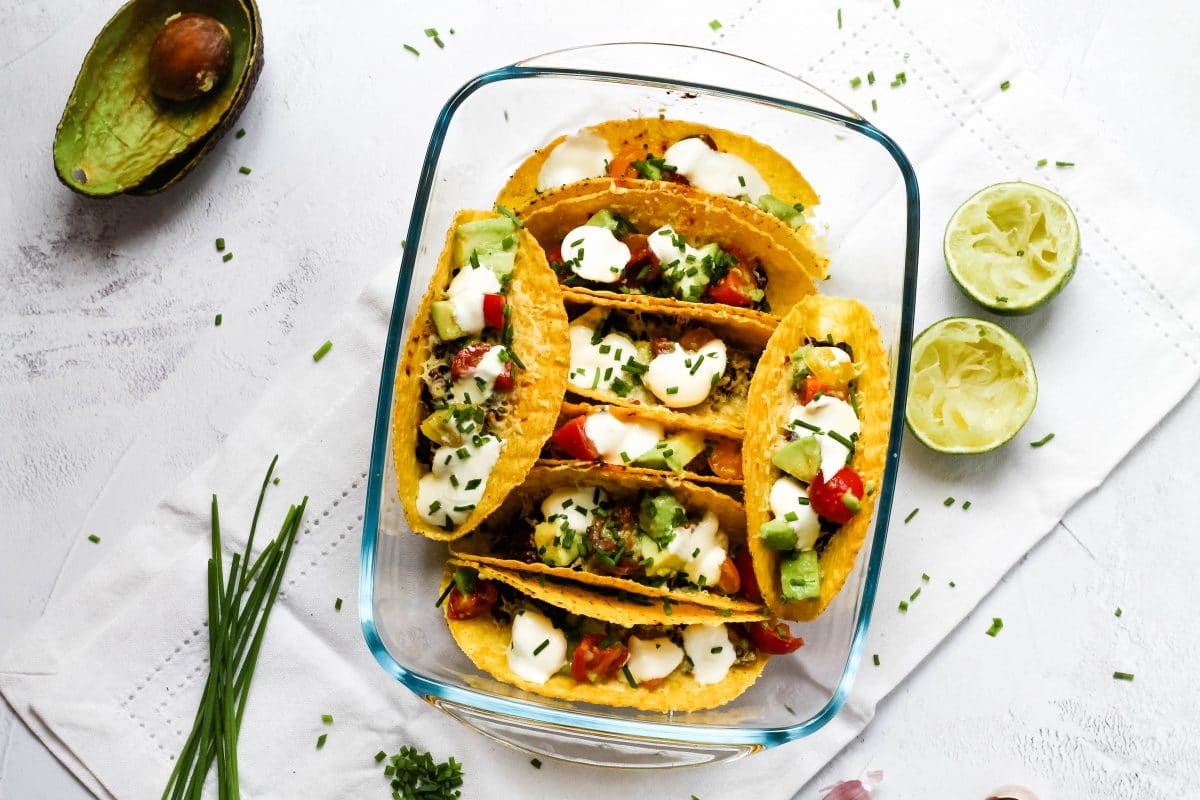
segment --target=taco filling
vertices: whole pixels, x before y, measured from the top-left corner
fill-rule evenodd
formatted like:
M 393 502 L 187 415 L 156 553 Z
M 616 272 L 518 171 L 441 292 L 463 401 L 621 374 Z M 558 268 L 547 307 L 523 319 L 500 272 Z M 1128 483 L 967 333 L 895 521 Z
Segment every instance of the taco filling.
M 741 443 L 737 440 L 687 429 L 676 430 L 668 435 L 663 424 L 654 419 L 638 417 L 628 410 L 605 407 L 563 417 L 546 450 L 549 456 L 682 473 L 686 472 L 696 476 L 738 481 L 742 480 Z
M 765 291 L 767 276 L 760 262 L 750 260 L 735 248 L 721 246 L 714 242 L 689 242 L 669 225 L 641 231 L 627 217 L 604 208 L 592 215 L 585 224 L 574 228 L 548 250 L 547 257 L 563 285 L 696 302 L 706 302 L 770 312 Z
M 821 576 L 818 556 L 833 532 L 857 515 L 866 488 L 860 475 L 850 465 L 861 428 L 857 404 L 856 379 L 861 371 L 847 343 L 809 340 L 790 356 L 792 404 L 770 461 L 781 472 L 768 489 L 771 518 L 757 532 L 762 545 L 780 553 L 780 594 L 783 601 L 808 600 L 820 597 Z
M 629 145 L 616 154 L 604 137 L 588 128 L 566 137 L 550 151 L 537 176 L 536 192 L 543 192 L 585 179 L 603 177 L 664 181 L 693 186 L 709 193 L 732 197 L 757 206 L 795 228 L 804 225 L 804 206 L 798 203 L 790 205 L 771 194 L 770 186 L 757 168 L 741 156 L 721 150 L 712 136 L 704 133 L 683 137 L 666 147 L 660 156 L 652 152 L 647 145 Z
M 493 432 L 498 422 L 510 411 L 515 371 L 523 366 L 512 348 L 513 332 L 510 307 L 506 299 L 516 252 L 516 233 L 513 221 L 502 217 L 463 223 L 455 232 L 455 261 L 458 267 L 443 296 L 431 304 L 430 316 L 436 328 L 428 357 L 421 368 L 422 434 L 415 453 L 418 463 L 427 468 L 418 483 L 417 510 L 423 520 L 450 530 L 461 523 L 475 508 L 485 492 L 490 474 L 500 457 L 504 441 Z
M 757 357 L 719 338 L 709 327 L 698 325 L 681 328 L 679 322 L 663 315 L 617 311 L 596 307 L 575 318 L 569 326 L 570 348 L 569 389 L 588 396 L 611 397 L 623 403 L 710 412 L 718 416 L 740 416 Z
M 458 567 L 447 591 L 445 614 L 450 621 L 461 621 L 489 616 L 508 632 L 505 662 L 509 672 L 528 683 L 541 686 L 555 677 L 586 685 L 624 684 L 633 689 L 654 690 L 674 675 L 687 678 L 702 686 L 723 682 L 733 667 L 758 662 L 760 655 L 746 626 L 763 627 L 761 623 L 642 624 L 626 626 L 572 613 L 555 605 L 532 598 L 504 582 L 482 578 L 470 568 Z

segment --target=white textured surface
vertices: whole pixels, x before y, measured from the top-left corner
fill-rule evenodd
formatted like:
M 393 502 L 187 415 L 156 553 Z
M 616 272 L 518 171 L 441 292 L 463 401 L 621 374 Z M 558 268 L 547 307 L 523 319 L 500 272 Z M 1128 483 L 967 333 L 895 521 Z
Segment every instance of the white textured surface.
M 392 51 L 391 29 L 416 43 L 421 27 L 458 25 L 461 35 L 441 57 L 427 46 L 419 78 L 443 96 L 466 75 L 518 56 L 480 34 L 465 4 L 423 12 L 387 10 L 387 19 L 365 31 L 340 24 L 317 3 L 297 3 L 294 15 L 267 3 L 267 73 L 243 121 L 251 135 L 223 143 L 187 184 L 155 201 L 84 202 L 52 184 L 49 138 L 82 50 L 110 10 L 66 0 L 38 6 L 4 3 L 0 174 L 7 188 L 0 200 L 0 411 L 9 422 L 0 485 L 7 512 L 0 575 L 0 647 L 38 617 L 56 582 L 80 574 L 95 556 L 86 534 L 114 535 L 127 528 L 212 450 L 270 379 L 280 354 L 316 347 L 330 321 L 381 263 L 394 262 L 419 154 L 395 153 L 384 164 L 365 163 L 359 153 L 388 139 L 387 125 L 430 126 L 432 107 L 409 116 L 402 95 L 415 67 Z M 870 729 L 814 785 L 874 766 L 888 771 L 886 797 L 980 797 L 995 784 L 1022 780 L 1059 797 L 1163 796 L 1199 778 L 1196 739 L 1185 734 L 1200 714 L 1188 670 L 1200 654 L 1194 638 L 1178 634 L 1198 612 L 1189 566 L 1200 562 L 1196 516 L 1182 489 L 1197 478 L 1194 439 L 1200 431 L 1200 403 L 1195 393 L 1097 494 L 1079 506 L 1059 528 L 880 710 Z M 1198 174 L 1186 152 L 1200 113 L 1173 107 L 1200 63 L 1187 32 L 1197 30 L 1200 15 L 1181 6 L 1159 12 L 1083 2 L 1055 6 L 1012 0 L 988 4 L 1001 33 L 1068 101 L 1089 107 L 1108 135 L 1168 198 L 1189 207 Z M 0 797 L 71 797 L 80 791 L 4 708 L 0 729 Z M 688 12 L 700 32 L 676 30 L 682 42 L 710 43 L 704 20 L 735 17 L 707 3 Z M 602 37 L 544 23 L 546 48 Z M 287 123 L 318 106 L 329 110 L 326 124 L 296 128 Z M 222 265 L 211 246 L 218 234 L 228 239 L 235 261 Z M 1006 629 L 995 641 L 981 634 L 993 614 L 1005 617 Z M 1115 668 L 1139 674 L 1132 686 L 1107 678 Z M 835 5 L 814 12 L 814 24 L 832 24 Z M 453 59 L 454 70 L 429 68 L 438 57 Z M 1185 114 L 1176 125 L 1163 124 L 1166 109 Z M 210 326 L 216 310 L 226 315 L 220 330 Z M 1169 477 L 1154 474 L 1157 464 L 1172 464 Z M 239 163 L 255 168 L 251 177 L 236 174 Z

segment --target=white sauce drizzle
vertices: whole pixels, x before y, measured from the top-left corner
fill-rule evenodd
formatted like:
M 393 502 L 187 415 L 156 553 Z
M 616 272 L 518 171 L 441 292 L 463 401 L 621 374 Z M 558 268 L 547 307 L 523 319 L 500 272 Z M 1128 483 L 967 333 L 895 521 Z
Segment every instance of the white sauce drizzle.
M 623 464 L 635 460 L 655 446 L 664 436 L 663 426 L 655 421 L 623 420 L 612 415 L 606 408 L 588 416 L 584 424 L 584 431 L 603 460 L 608 463 Z
M 736 652 L 729 638 L 724 623 L 696 624 L 685 626 L 683 633 L 684 650 L 693 663 L 693 676 L 697 683 L 704 685 L 718 683 L 725 678 L 736 659 Z
M 677 167 L 677 172 L 687 178 L 692 185 L 709 192 L 733 197 L 748 196 L 751 202 L 756 202 L 761 195 L 771 193 L 767 183 L 753 166 L 738 156 L 713 150 L 700 138 L 688 138 L 674 144 L 664 154 L 665 163 Z
M 726 344 L 718 338 L 705 343 L 698 351 L 687 351 L 677 344 L 669 351 L 653 358 L 643 379 L 644 385 L 666 406 L 672 408 L 685 408 L 697 405 L 706 399 L 714 383 L 725 371 L 727 363 Z
M 422 519 L 434 525 L 443 525 L 448 519 L 451 525 L 458 525 L 467 517 L 484 494 L 489 476 L 501 453 L 503 440 L 489 434 L 484 434 L 465 443 L 462 447 L 442 446 L 434 450 L 431 471 L 421 477 L 418 484 L 417 509 Z
M 630 248 L 615 237 L 612 231 L 604 227 L 584 225 L 571 230 L 564 238 L 562 244 L 562 256 L 574 274 L 585 280 L 601 283 L 614 283 L 622 278 L 623 270 L 631 255 Z
M 507 655 L 508 667 L 518 676 L 533 683 L 542 684 L 565 665 L 567 644 L 565 635 L 544 615 L 531 609 L 524 609 L 513 618 L 511 640 Z
M 606 140 L 598 134 L 590 130 L 585 129 L 568 137 L 551 151 L 539 172 L 536 188 L 540 192 L 580 180 L 604 175 L 607 168 L 607 162 L 611 161 L 613 154 Z

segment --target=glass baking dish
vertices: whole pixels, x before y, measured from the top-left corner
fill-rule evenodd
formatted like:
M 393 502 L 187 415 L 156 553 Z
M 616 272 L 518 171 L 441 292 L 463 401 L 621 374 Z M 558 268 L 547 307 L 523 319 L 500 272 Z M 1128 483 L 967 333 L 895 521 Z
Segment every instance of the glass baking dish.
M 916 281 L 919 210 L 917 185 L 911 165 L 895 143 L 857 113 L 803 81 L 766 65 L 715 51 L 659 44 L 623 43 L 558 51 L 482 74 L 459 89 L 444 105 L 431 136 L 409 226 L 383 361 L 367 492 L 361 558 L 359 609 L 366 642 L 383 668 L 414 693 L 481 733 L 540 755 L 594 765 L 651 768 L 700 764 L 733 759 L 812 734 L 838 713 L 856 676 L 873 605 L 893 498 L 906 395 Z M 819 287 L 823 293 L 856 297 L 871 308 L 888 347 L 895 393 L 887 460 L 872 532 L 843 591 L 817 621 L 792 626 L 807 643 L 793 655 L 772 658 L 759 682 L 735 701 L 714 710 L 681 714 L 660 714 L 548 700 L 502 684 L 477 670 L 454 644 L 434 603 L 446 553 L 445 544 L 410 534 L 399 503 L 391 454 L 393 383 L 403 337 L 427 285 L 453 214 L 461 208 L 487 209 L 510 174 L 531 151 L 559 135 L 602 120 L 660 114 L 746 133 L 775 147 L 798 166 L 823 198 L 815 214 L 831 260 L 831 277 Z

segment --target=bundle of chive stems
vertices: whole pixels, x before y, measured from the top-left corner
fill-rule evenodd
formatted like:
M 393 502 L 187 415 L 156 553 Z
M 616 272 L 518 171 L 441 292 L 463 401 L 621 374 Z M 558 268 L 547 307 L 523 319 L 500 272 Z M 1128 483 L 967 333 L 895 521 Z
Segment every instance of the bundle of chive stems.
M 228 573 L 224 572 L 217 497 L 213 495 L 211 528 L 212 554 L 208 562 L 209 673 L 190 734 L 186 740 L 162 796 L 163 800 L 200 799 L 211 766 L 216 763 L 218 797 L 222 800 L 240 799 L 238 772 L 237 743 L 253 674 L 267 625 L 306 506 L 307 495 L 299 505 L 291 505 L 278 534 L 251 563 L 252 550 L 263 501 L 277 461 L 275 455 L 264 478 L 244 552 L 232 555 Z

